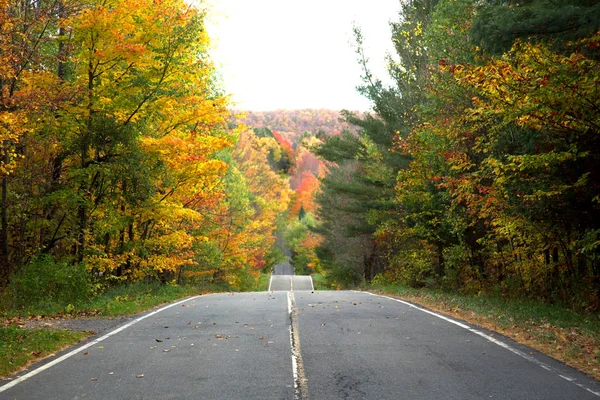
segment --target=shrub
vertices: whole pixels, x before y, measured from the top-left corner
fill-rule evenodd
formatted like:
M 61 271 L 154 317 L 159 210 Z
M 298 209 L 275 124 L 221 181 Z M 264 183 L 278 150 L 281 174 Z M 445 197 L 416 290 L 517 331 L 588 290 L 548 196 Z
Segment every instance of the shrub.
M 74 265 L 63 261 L 57 261 L 49 255 L 43 255 L 34 259 L 28 264 L 19 269 L 12 277 L 8 290 L 11 295 L 11 307 L 17 309 L 27 309 L 50 310 L 62 309 L 71 304 L 76 304 L 86 301 L 91 289 L 90 280 L 83 264 Z
M 420 249 L 418 250 L 402 250 L 393 258 L 390 266 L 386 272 L 386 278 L 392 283 L 398 283 L 417 288 L 426 286 L 429 279 L 434 273 L 432 258 L 432 253 L 427 249 Z

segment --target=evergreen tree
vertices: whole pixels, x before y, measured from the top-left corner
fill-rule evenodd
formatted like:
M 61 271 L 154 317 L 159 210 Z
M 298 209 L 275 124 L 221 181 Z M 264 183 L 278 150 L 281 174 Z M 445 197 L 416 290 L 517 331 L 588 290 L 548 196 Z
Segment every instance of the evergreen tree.
M 501 53 L 509 50 L 516 39 L 551 42 L 558 48 L 563 48 L 567 41 L 580 39 L 600 30 L 600 2 L 593 0 L 508 0 L 487 0 L 482 3 L 473 22 L 471 35 L 474 42 L 484 50 L 494 53 Z

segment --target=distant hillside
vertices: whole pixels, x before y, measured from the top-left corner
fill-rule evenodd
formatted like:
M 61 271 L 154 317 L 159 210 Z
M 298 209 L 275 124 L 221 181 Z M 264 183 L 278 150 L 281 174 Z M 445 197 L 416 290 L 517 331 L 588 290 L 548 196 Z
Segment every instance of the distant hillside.
M 288 134 L 293 133 L 292 141 L 305 132 L 315 134 L 320 131 L 330 134 L 339 134 L 345 129 L 354 129 L 347 124 L 340 121 L 341 116 L 338 111 L 323 109 L 304 109 L 300 110 L 281 110 L 261 112 L 255 111 L 244 111 L 247 117 L 240 119 L 240 122 L 253 128 L 266 128 Z

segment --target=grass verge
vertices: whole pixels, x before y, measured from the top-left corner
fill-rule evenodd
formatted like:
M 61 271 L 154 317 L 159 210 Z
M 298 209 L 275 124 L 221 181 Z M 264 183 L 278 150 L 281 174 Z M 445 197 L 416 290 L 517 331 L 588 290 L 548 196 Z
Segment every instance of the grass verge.
M 271 273 L 261 273 L 259 279 L 258 285 L 255 291 L 266 291 L 268 290 L 269 282 L 271 277 Z
M 38 329 L 28 330 L 12 325 L 5 327 L 0 327 L 0 377 L 6 377 L 16 372 L 25 367 L 34 361 L 40 359 L 80 341 L 88 335 L 88 333 L 82 332 L 73 332 L 65 330 L 52 330 Z
M 43 301 L 28 304 L 26 308 L 18 309 L 11 308 L 5 303 L 0 305 L 0 319 L 12 319 L 16 317 L 38 316 L 66 318 L 91 316 L 112 317 L 135 314 L 152 308 L 159 305 L 189 296 L 207 293 L 224 292 L 231 290 L 225 284 L 217 285 L 209 284 L 184 286 L 164 284 L 157 282 L 137 282 L 129 284 L 124 284 L 112 287 L 101 293 L 89 299 L 73 304 L 67 304 Z
M 91 314 L 107 317 L 114 317 L 135 314 L 172 301 L 194 295 L 219 291 L 226 291 L 226 288 L 222 287 L 206 286 L 202 287 L 194 286 L 183 286 L 167 285 L 156 282 L 139 282 L 131 284 L 118 286 L 110 289 L 105 292 L 94 297 L 88 303 L 83 305 L 83 314 L 87 311 Z
M 395 285 L 376 285 L 364 289 L 382 294 L 398 297 L 471 323 L 500 333 L 565 363 L 600 380 L 600 314 L 581 315 L 557 305 L 528 300 L 506 299 L 495 296 L 472 296 L 427 289 L 416 289 Z

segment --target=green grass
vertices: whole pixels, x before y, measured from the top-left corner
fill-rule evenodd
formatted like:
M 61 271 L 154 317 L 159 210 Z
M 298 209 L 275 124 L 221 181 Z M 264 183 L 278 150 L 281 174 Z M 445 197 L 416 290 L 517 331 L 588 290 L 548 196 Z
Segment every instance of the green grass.
M 85 309 L 97 310 L 100 316 L 112 317 L 135 314 L 172 301 L 201 293 L 207 291 L 209 292 L 214 290 L 203 289 L 195 286 L 181 286 L 167 285 L 156 282 L 138 282 L 131 284 L 117 286 L 108 290 L 104 293 L 98 295 L 93 298 L 86 304 L 80 305 Z
M 39 359 L 81 340 L 88 335 L 83 332 L 74 332 L 63 330 L 51 330 L 39 329 L 27 330 L 13 325 L 6 327 L 0 327 L 0 376 L 7 376 L 26 366 L 33 359 Z
M 269 282 L 271 277 L 271 273 L 261 273 L 259 279 L 258 285 L 256 291 L 266 291 L 268 290 Z
M 136 282 L 129 284 L 124 284 L 109 288 L 104 292 L 84 301 L 73 304 L 67 304 L 47 302 L 38 302 L 30 304 L 21 309 L 12 309 L 6 306 L 7 302 L 0 303 L 0 317 L 39 315 L 48 316 L 69 314 L 82 315 L 90 314 L 107 317 L 111 317 L 135 314 L 152 308 L 156 306 L 182 298 L 203 293 L 218 292 L 223 292 L 231 290 L 225 285 L 215 285 L 209 284 L 184 286 L 163 284 L 159 282 Z

